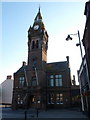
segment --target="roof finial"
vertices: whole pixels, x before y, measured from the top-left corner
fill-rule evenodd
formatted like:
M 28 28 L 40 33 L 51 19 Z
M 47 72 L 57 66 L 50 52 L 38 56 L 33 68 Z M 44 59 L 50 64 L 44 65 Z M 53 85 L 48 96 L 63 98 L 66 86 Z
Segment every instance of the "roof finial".
M 40 12 L 40 4 L 39 6 L 39 14 Z

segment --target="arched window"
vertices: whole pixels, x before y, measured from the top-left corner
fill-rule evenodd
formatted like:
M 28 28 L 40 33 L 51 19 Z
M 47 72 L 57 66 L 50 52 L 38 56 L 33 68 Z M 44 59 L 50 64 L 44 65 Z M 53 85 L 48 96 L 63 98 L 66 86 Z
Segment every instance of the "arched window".
M 35 43 L 36 42 L 32 41 L 32 49 L 34 49 L 35 45 Z
M 39 43 L 37 39 L 36 44 L 36 48 L 40 47 L 39 46 Z

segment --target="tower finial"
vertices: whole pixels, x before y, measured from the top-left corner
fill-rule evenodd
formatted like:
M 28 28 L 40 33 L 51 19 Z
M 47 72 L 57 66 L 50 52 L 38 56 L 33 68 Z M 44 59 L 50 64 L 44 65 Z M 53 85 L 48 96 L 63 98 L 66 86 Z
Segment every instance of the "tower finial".
M 40 12 L 40 4 L 39 6 L 39 14 Z

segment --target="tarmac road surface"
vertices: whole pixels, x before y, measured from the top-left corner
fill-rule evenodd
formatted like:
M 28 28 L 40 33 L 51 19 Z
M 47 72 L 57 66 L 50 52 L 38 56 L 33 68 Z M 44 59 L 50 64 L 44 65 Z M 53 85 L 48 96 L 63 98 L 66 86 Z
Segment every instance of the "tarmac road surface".
M 3 108 L 0 117 L 1 115 L 1 120 L 35 120 L 33 119 L 37 120 L 36 119 L 41 120 L 45 119 L 48 120 L 53 119 L 53 120 L 57 119 L 62 120 L 68 120 L 66 119 L 72 120 L 70 119 L 75 120 L 89 120 L 88 117 L 84 114 L 78 109 L 77 108 L 73 109 L 50 109 L 46 111 L 42 110 L 44 111 L 38 110 L 38 111 L 35 109 L 21 110 L 22 109 L 16 110 L 13 111 L 11 108 Z

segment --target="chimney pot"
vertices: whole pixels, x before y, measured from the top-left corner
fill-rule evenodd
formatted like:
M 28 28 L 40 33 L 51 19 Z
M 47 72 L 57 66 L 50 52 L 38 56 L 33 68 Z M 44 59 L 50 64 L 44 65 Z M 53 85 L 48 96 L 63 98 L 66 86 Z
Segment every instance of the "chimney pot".
M 12 77 L 13 76 L 9 75 L 8 74 L 7 79 L 11 79 Z
M 26 62 L 24 61 L 23 60 L 22 66 L 26 66 Z
M 69 62 L 69 56 L 66 56 L 67 60 L 68 64 Z

